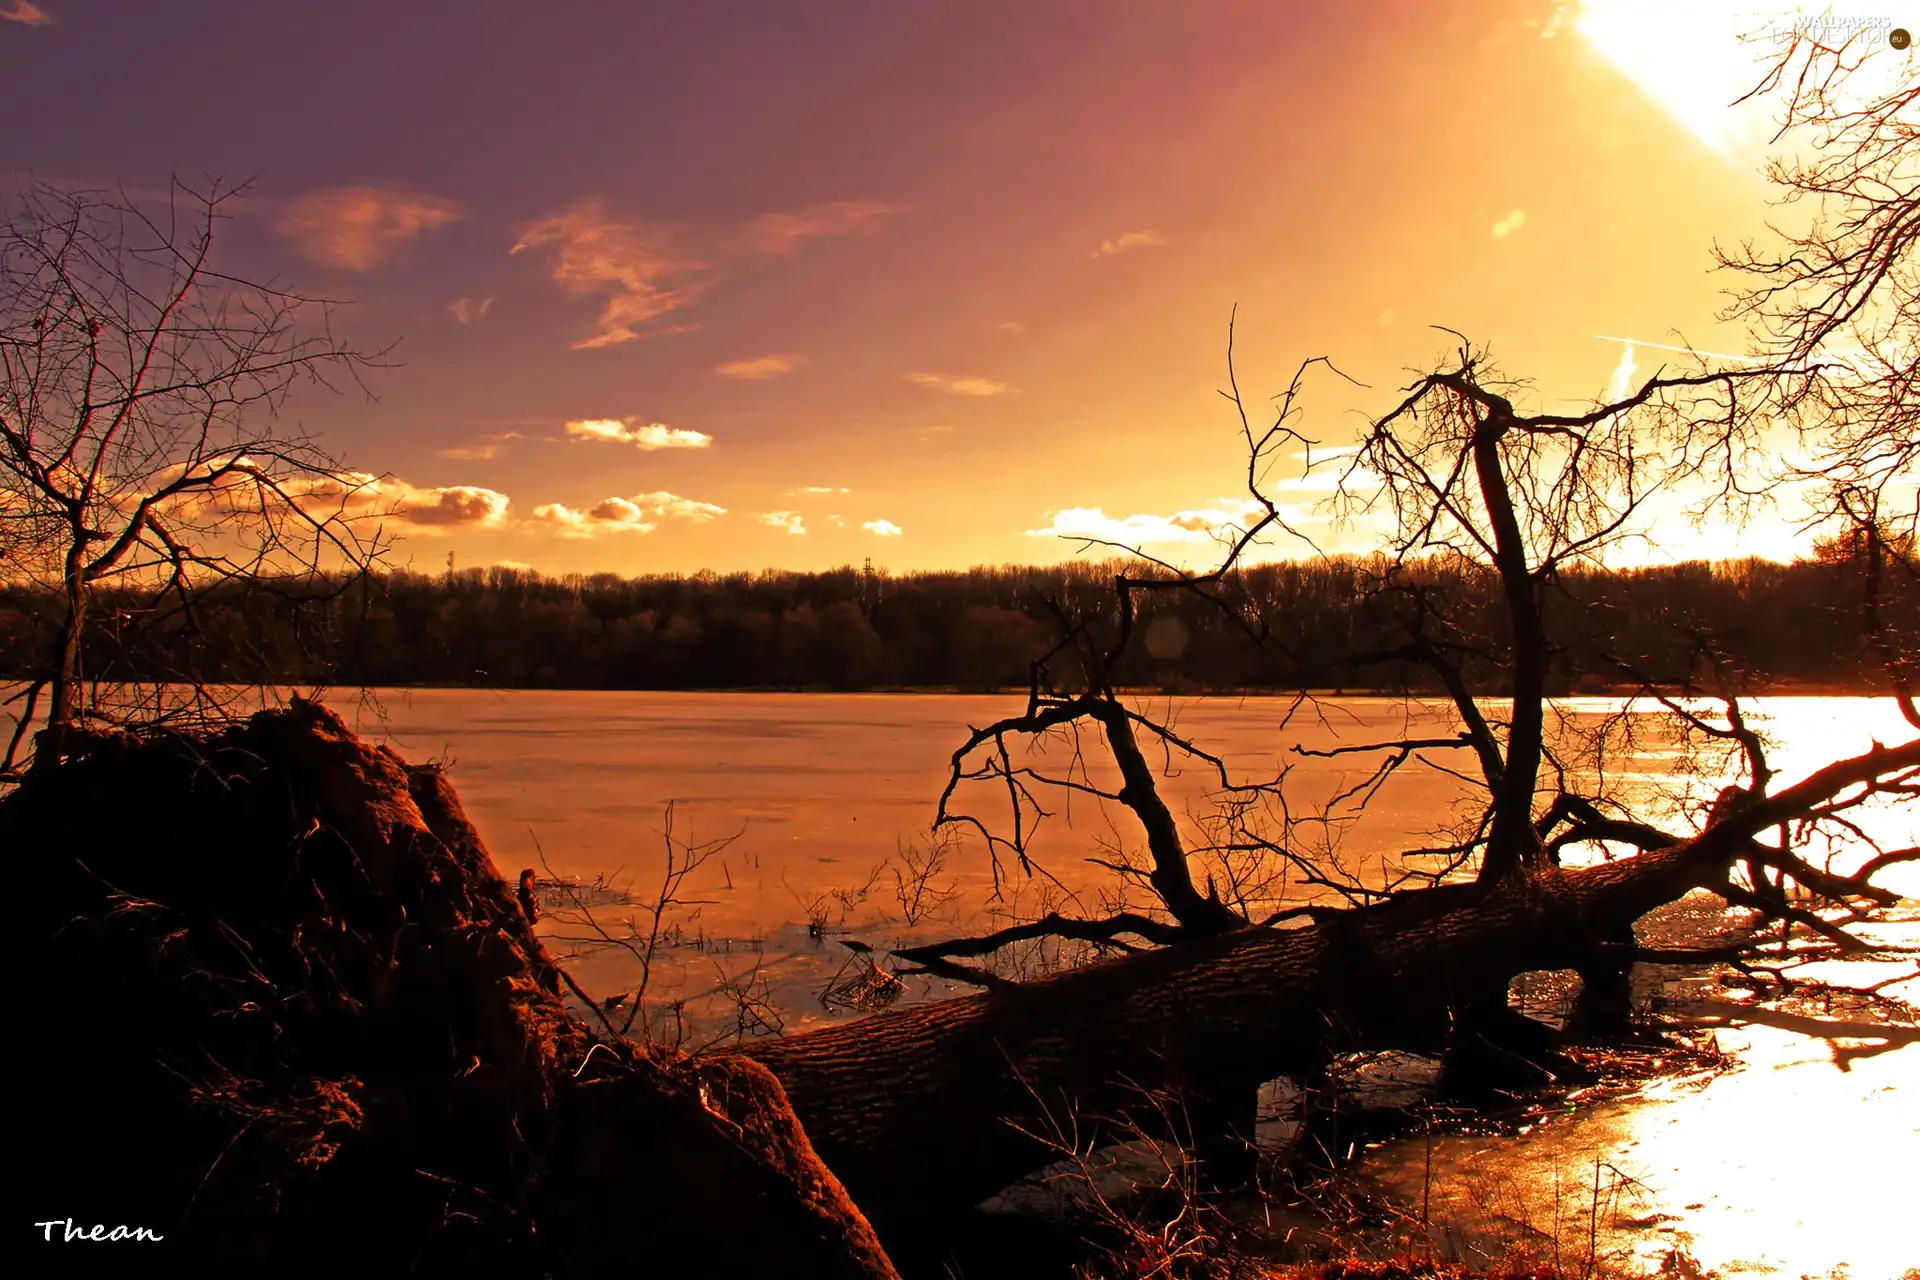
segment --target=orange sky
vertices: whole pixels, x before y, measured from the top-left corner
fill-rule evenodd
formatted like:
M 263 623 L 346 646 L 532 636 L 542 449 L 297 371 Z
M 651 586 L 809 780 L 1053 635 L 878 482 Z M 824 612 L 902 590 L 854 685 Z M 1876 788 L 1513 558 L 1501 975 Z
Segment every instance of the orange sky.
M 1315 383 L 1304 429 L 1335 446 L 1449 341 L 1429 324 L 1465 331 L 1550 400 L 1599 394 L 1622 360 L 1615 334 L 1739 352 L 1744 339 L 1713 322 L 1726 281 L 1710 271 L 1711 243 L 1759 234 L 1765 210 L 1757 131 L 1718 105 L 1754 56 L 1735 39 L 1755 22 L 1723 5 L 1541 2 L 1290 4 L 1267 0 L 1017 0 L 412 5 L 265 6 L 207 1 L 153 14 L 49 0 L 0 25 L 0 111 L 45 122 L 0 165 L 45 176 L 154 185 L 172 171 L 260 175 L 232 237 L 251 268 L 356 301 L 347 323 L 365 340 L 401 340 L 399 366 L 371 376 L 377 397 L 303 397 L 295 415 L 402 502 L 400 563 L 524 563 L 549 572 L 826 567 L 862 559 L 897 569 L 1053 559 L 1074 550 L 1046 530 L 1124 530 L 1155 539 L 1180 512 L 1230 512 L 1241 465 L 1223 387 L 1226 320 L 1237 303 L 1242 388 L 1264 399 L 1309 355 L 1328 355 L 1370 390 Z M 1790 552 L 1785 528 L 1704 544 L 1679 531 L 1670 550 Z M 1636 348 L 1642 378 L 1661 353 Z

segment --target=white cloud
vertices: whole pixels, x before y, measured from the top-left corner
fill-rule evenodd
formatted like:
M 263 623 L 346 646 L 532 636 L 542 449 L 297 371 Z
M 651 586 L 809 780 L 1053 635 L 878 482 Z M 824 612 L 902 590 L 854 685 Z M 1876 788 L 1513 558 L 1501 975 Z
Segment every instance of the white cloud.
M 806 531 L 803 517 L 800 513 L 785 510 L 762 513 L 759 518 L 760 523 L 770 527 L 782 529 L 790 535 L 804 535 Z
M 639 504 L 620 497 L 611 497 L 603 500 L 588 510 L 586 514 L 589 518 L 607 523 L 632 525 L 642 523 L 646 514 Z
M 1246 501 L 1222 500 L 1219 506 L 1176 512 L 1170 515 L 1136 513 L 1121 517 L 1108 516 L 1102 508 L 1070 508 L 1050 513 L 1050 522 L 1046 527 L 1026 530 L 1027 536 L 1048 536 L 1105 541 L 1129 545 L 1203 543 L 1216 542 L 1246 528 L 1262 514 L 1262 507 Z
M 757 381 L 773 379 L 791 373 L 803 363 L 803 358 L 794 354 L 775 353 L 757 357 L 721 363 L 714 367 L 714 372 L 720 376 L 742 380 Z
M 889 520 L 883 519 L 876 519 L 863 522 L 861 528 L 875 536 L 884 538 L 901 536 L 903 532 L 901 527 Z
M 712 440 L 710 436 L 695 430 L 669 427 L 655 422 L 633 430 L 629 438 L 641 450 L 678 449 L 704 449 L 711 445 Z
M 1512 210 L 1493 224 L 1491 232 L 1494 239 L 1503 239 L 1522 228 L 1526 221 L 1526 215 L 1524 210 L 1516 208 Z
M 953 395 L 987 397 L 1010 393 L 1016 389 L 1004 383 L 977 376 L 953 376 L 922 372 L 912 372 L 902 376 L 916 384 Z
M 324 265 L 360 272 L 372 271 L 421 234 L 459 218 L 454 203 L 426 194 L 366 187 L 343 187 L 313 191 L 293 202 L 278 227 L 306 256 Z
M 461 325 L 468 325 L 488 315 L 493 299 L 490 295 L 477 300 L 466 297 L 459 298 L 448 304 L 447 309 L 452 318 Z
M 643 534 L 653 532 L 664 519 L 681 519 L 704 524 L 727 512 L 724 507 L 680 497 L 669 492 L 658 491 L 629 497 L 608 497 L 584 511 L 556 503 L 537 506 L 533 511 L 533 522 L 550 527 L 564 537 L 592 537 L 602 533 L 630 532 Z
M 28 0 L 14 0 L 7 8 L 0 11 L 0 20 L 32 26 L 44 26 L 53 24 L 53 18 L 42 8 Z
M 652 532 L 657 526 L 653 523 L 596 519 L 588 513 L 558 503 L 537 505 L 533 510 L 532 522 L 553 527 L 562 537 L 591 537 L 601 532 L 624 531 L 643 533 Z
M 793 491 L 799 494 L 812 495 L 845 494 L 852 492 L 849 488 L 843 487 L 820 486 L 805 486 Z
M 564 430 L 568 436 L 581 439 L 601 440 L 625 443 L 629 439 L 627 422 L 620 419 L 583 419 L 566 421 Z
M 1157 232 L 1151 229 L 1145 229 L 1122 234 L 1117 238 L 1104 241 L 1091 256 L 1098 257 L 1111 256 L 1139 248 L 1163 246 L 1166 242 Z
M 713 438 L 702 432 L 655 423 L 632 427 L 629 419 L 583 419 L 566 421 L 564 430 L 568 436 L 577 439 L 626 443 L 647 451 L 666 449 L 704 449 L 710 447 Z

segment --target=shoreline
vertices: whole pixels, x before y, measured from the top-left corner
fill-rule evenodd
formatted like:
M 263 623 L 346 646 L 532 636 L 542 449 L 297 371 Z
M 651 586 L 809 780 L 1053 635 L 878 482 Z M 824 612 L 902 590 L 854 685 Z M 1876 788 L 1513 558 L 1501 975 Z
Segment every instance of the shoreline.
M 821 686 L 759 685 L 690 686 L 581 686 L 550 684 L 490 684 L 439 682 L 356 684 L 310 684 L 302 682 L 266 682 L 262 684 L 237 684 L 230 687 L 312 688 L 325 691 L 354 690 L 457 691 L 490 692 L 836 696 L 841 697 L 876 696 L 1019 697 L 1029 692 L 1024 686 L 972 687 L 949 685 L 892 685 L 855 689 L 839 689 Z M 1118 693 L 1132 697 L 1173 697 L 1191 699 L 1291 699 L 1304 695 L 1316 698 L 1445 701 L 1445 690 L 1413 690 L 1379 687 L 1293 688 L 1191 688 L 1150 686 L 1119 686 Z M 1836 682 L 1784 682 L 1738 695 L 1744 698 L 1818 697 L 1891 698 L 1888 690 Z M 1625 698 L 1650 696 L 1644 688 L 1624 685 L 1597 685 L 1547 694 L 1549 702 L 1587 698 Z M 1673 697 L 1714 698 L 1717 694 L 1665 686 L 1658 692 Z M 1473 696 L 1497 701 L 1510 696 L 1503 691 L 1482 691 Z

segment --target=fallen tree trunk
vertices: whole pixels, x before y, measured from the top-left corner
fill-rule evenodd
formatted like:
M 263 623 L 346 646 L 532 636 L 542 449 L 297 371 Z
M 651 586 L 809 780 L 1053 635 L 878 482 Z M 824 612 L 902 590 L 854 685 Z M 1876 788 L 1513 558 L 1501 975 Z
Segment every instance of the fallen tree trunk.
M 1337 1053 L 1360 1050 L 1446 1051 L 1505 1011 L 1507 984 L 1520 972 L 1571 967 L 1599 975 L 1631 963 L 1632 923 L 1697 886 L 1724 884 L 1727 866 L 1752 836 L 1810 797 L 1920 764 L 1920 743 L 1844 761 L 1692 839 L 1584 869 L 1522 868 L 1496 882 L 1410 891 L 1375 907 L 1327 913 L 1307 927 L 1247 929 L 1077 969 L 1034 982 L 884 1014 L 755 1046 L 751 1053 L 778 1076 L 813 1141 L 897 1256 L 904 1258 L 943 1233 L 942 1222 L 1057 1157 L 1060 1137 L 1081 1145 L 1163 1127 L 1167 1097 L 1185 1105 L 1196 1132 L 1233 1115 L 1263 1080 L 1286 1074 L 1314 1078 Z
M 325 709 L 299 702 L 208 737 L 72 734 L 65 762 L 35 770 L 0 805 L 0 848 L 10 857 L 10 915 L 21 920 L 44 996 L 24 1014 L 23 1096 L 56 1122 L 61 1138 L 37 1153 L 23 1204 L 63 1271 L 87 1248 L 129 1250 L 142 1274 L 454 1274 L 597 1277 L 620 1274 L 798 1275 L 890 1280 L 895 1274 L 870 1228 L 810 1146 L 773 1076 L 747 1059 L 685 1059 L 598 1037 L 561 1003 L 558 975 L 443 777 L 362 743 Z M 98 1224 L 117 1244 L 65 1243 Z M 158 1237 L 135 1244 L 113 1229 Z

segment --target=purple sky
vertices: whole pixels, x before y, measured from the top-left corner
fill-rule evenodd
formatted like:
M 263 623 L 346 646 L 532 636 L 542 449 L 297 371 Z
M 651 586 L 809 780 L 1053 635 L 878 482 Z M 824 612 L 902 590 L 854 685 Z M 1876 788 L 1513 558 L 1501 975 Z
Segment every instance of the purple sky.
M 551 571 L 821 567 L 872 557 L 895 568 L 1057 558 L 1073 549 L 1050 530 L 1108 532 L 1180 554 L 1193 526 L 1232 517 L 1239 481 L 1234 422 L 1223 402 L 1225 324 L 1239 305 L 1241 384 L 1262 397 L 1281 389 L 1300 358 L 1325 353 L 1372 387 L 1316 386 L 1307 428 L 1331 445 L 1446 344 L 1429 323 L 1466 330 L 1552 398 L 1595 394 L 1622 358 L 1599 334 L 1738 342 L 1715 328 L 1711 240 L 1752 233 L 1764 210 L 1755 157 L 1717 155 L 1551 2 L 1324 4 L 1143 0 L 274 4 L 0 0 L 0 171 L 70 182 L 159 189 L 171 173 L 255 180 L 226 241 L 230 265 L 354 301 L 347 323 L 366 342 L 396 341 L 399 366 L 371 377 L 378 398 L 308 396 L 293 412 L 401 503 L 402 562 L 523 563 Z M 457 514 L 453 524 L 407 519 L 407 509 Z

